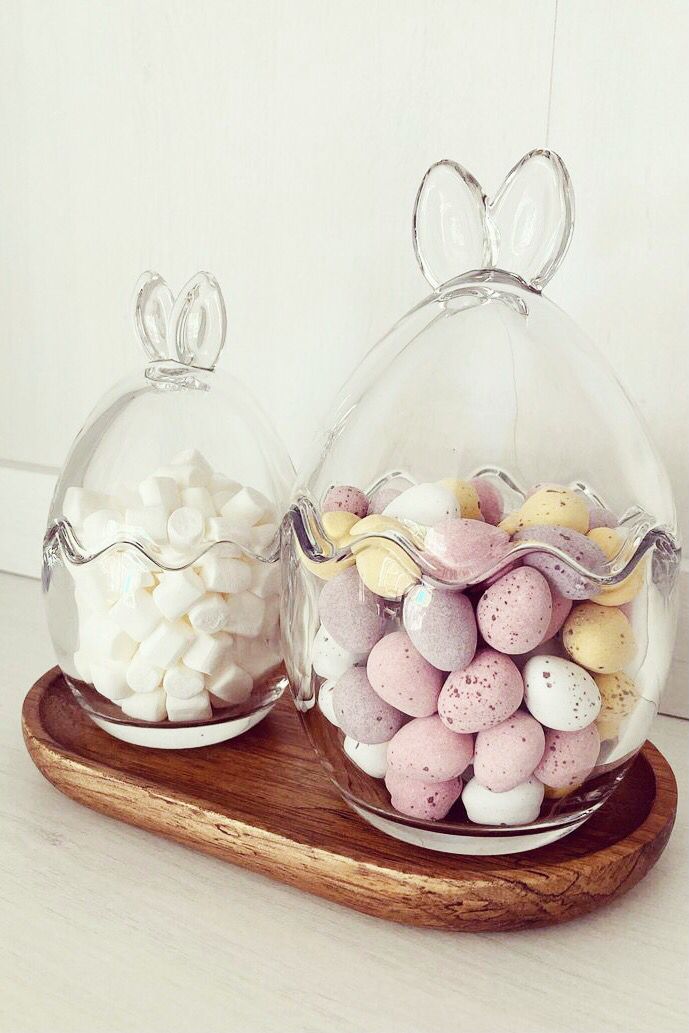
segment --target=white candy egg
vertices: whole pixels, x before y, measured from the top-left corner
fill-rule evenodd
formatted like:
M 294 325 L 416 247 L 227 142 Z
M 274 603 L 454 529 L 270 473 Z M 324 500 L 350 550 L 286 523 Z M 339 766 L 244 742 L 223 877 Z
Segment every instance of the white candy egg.
M 336 683 L 333 681 L 325 681 L 318 690 L 318 707 L 326 719 L 335 726 L 340 727 L 334 709 L 332 695 Z
M 457 500 L 452 491 L 440 484 L 422 483 L 411 487 L 404 491 L 385 507 L 382 514 L 401 520 L 409 521 L 430 527 L 449 517 L 459 516 Z
M 388 742 L 376 744 L 364 744 L 346 735 L 343 746 L 344 752 L 360 769 L 373 778 L 384 779 L 387 768 L 387 758 Z
M 313 641 L 311 657 L 311 663 L 316 674 L 325 679 L 335 681 L 350 668 L 365 659 L 367 654 L 350 652 L 337 644 L 321 625 Z
M 562 731 L 575 731 L 590 725 L 597 717 L 601 708 L 601 695 L 593 677 L 579 665 L 555 656 L 532 656 L 522 670 L 525 687 L 524 701 L 531 714 L 546 727 Z
M 526 781 L 505 792 L 494 792 L 479 783 L 476 778 L 472 778 L 466 785 L 462 793 L 462 800 L 470 821 L 483 825 L 498 825 L 515 826 L 530 823 L 538 818 L 544 795 L 544 785 L 532 776 Z

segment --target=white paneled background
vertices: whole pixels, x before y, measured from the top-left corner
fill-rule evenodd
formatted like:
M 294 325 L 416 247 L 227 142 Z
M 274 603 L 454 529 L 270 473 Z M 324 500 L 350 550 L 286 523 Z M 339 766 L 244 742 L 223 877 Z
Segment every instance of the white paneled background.
M 685 540 L 689 540 L 687 470 L 689 251 L 687 115 L 689 5 L 683 0 L 349 0 L 4 0 L 0 4 L 0 347 L 0 487 L 7 496 L 0 510 L 0 567 L 35 575 L 39 568 L 40 539 L 53 478 L 79 425 L 101 392 L 140 359 L 129 324 L 129 297 L 140 270 L 155 267 L 177 287 L 200 267 L 214 271 L 226 293 L 231 328 L 223 362 L 260 393 L 298 464 L 329 399 L 363 352 L 425 292 L 410 246 L 411 210 L 418 182 L 429 163 L 452 156 L 470 168 L 490 192 L 521 154 L 540 145 L 557 149 L 568 163 L 577 196 L 577 226 L 570 254 L 548 291 L 595 339 L 644 413 L 675 485 Z

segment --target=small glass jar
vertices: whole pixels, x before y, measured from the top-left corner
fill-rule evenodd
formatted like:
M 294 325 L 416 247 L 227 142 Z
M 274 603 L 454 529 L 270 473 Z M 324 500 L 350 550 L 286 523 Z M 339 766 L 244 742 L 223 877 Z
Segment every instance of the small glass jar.
M 221 742 L 251 728 L 267 714 L 286 687 L 279 635 L 279 532 L 293 473 L 291 462 L 264 413 L 242 384 L 214 368 L 227 334 L 225 306 L 216 280 L 204 272 L 192 278 L 176 299 L 159 274 L 145 273 L 135 291 L 134 323 L 147 360 L 142 370 L 118 383 L 97 405 L 71 448 L 54 493 L 43 549 L 43 584 L 50 631 L 60 666 L 77 699 L 95 723 L 115 737 L 143 746 L 182 748 Z
M 432 291 L 370 352 L 343 388 L 334 418 L 299 474 L 290 512 L 292 534 L 283 536 L 283 644 L 292 692 L 312 744 L 344 799 L 366 820 L 398 839 L 457 854 L 515 853 L 554 841 L 579 826 L 608 798 L 642 746 L 657 708 L 670 663 L 675 631 L 679 545 L 672 491 L 640 417 L 605 363 L 570 318 L 540 294 L 566 253 L 573 227 L 573 195 L 565 166 L 552 152 L 537 151 L 523 157 L 491 201 L 468 172 L 450 161 L 432 166 L 421 184 L 413 216 L 416 257 Z

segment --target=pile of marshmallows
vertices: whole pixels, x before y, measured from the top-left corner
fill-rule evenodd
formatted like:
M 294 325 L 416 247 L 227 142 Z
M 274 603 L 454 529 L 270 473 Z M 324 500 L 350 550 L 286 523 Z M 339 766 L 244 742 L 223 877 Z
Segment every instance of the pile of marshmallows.
M 262 555 L 277 533 L 275 508 L 264 495 L 215 472 L 199 451 L 187 450 L 140 483 L 136 490 L 123 489 L 108 497 L 75 486 L 67 489 L 62 510 L 86 552 L 95 552 L 119 538 L 154 544 L 167 565 L 176 566 L 203 552 L 209 543 L 220 542 L 183 570 L 165 571 L 130 547 L 113 548 L 82 565 L 69 565 L 75 584 L 79 639 L 73 662 L 80 677 L 132 718 L 148 722 L 209 720 L 214 710 L 246 703 L 258 679 L 280 662 L 279 631 L 280 565 L 248 557 L 239 546 Z
M 460 796 L 470 822 L 517 826 L 537 819 L 544 799 L 567 795 L 580 785 L 596 765 L 601 742 L 617 737 L 622 720 L 632 711 L 639 694 L 624 669 L 633 661 L 636 647 L 627 607 L 644 583 L 641 564 L 619 585 L 602 590 L 546 553 L 535 551 L 504 565 L 495 575 L 465 591 L 439 589 L 422 582 L 420 569 L 401 547 L 385 539 L 361 537 L 392 528 L 413 541 L 443 575 L 462 584 L 498 563 L 514 540 L 554 544 L 591 572 L 599 572 L 623 545 L 613 513 L 558 485 L 537 486 L 518 509 L 503 518 L 503 497 L 488 479 L 419 484 L 404 490 L 386 486 L 369 498 L 354 486 L 331 487 L 321 507 L 324 530 L 339 545 L 351 545 L 351 556 L 318 564 L 304 557 L 306 566 L 325 581 L 319 597 L 320 626 L 312 647 L 312 667 L 322 680 L 317 703 L 325 717 L 344 732 L 344 751 L 367 775 L 384 780 L 394 808 L 405 815 L 430 821 L 444 818 Z

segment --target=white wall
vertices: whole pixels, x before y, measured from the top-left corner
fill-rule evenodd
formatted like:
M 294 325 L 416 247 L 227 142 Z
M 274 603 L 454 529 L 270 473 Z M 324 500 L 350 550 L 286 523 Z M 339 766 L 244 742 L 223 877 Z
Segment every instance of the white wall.
M 571 252 L 548 292 L 595 338 L 644 412 L 671 473 L 687 534 L 687 239 L 687 6 L 684 0 L 425 0 L 290 0 L 114 0 L 3 0 L 0 11 L 0 297 L 3 374 L 0 378 L 0 459 L 14 468 L 0 475 L 6 490 L 28 468 L 24 508 L 9 514 L 0 565 L 36 572 L 39 552 L 27 558 L 11 534 L 38 542 L 42 526 L 38 467 L 59 467 L 80 423 L 99 394 L 139 358 L 128 320 L 130 292 L 140 270 L 156 267 L 176 286 L 201 267 L 216 273 L 228 299 L 230 333 L 223 363 L 261 392 L 298 463 L 328 399 L 358 358 L 425 290 L 411 250 L 410 221 L 415 190 L 426 167 L 441 156 L 458 158 L 491 190 L 524 151 L 547 144 L 562 153 L 572 173 L 577 197 L 577 226 Z

